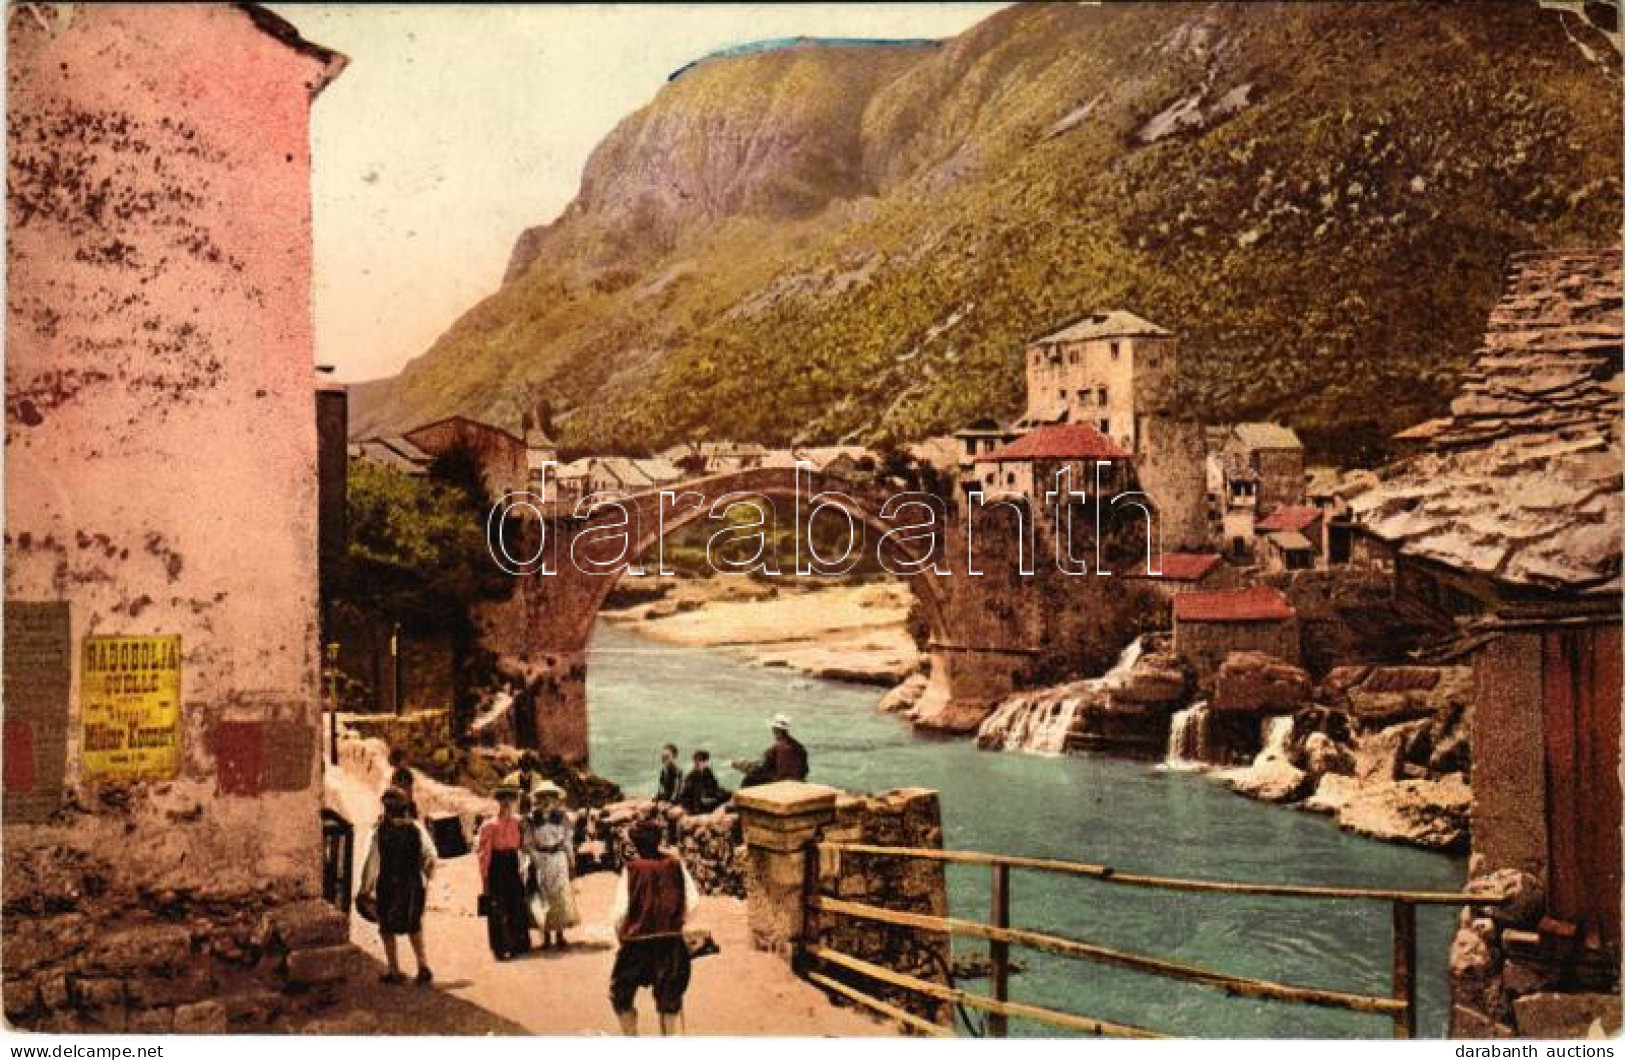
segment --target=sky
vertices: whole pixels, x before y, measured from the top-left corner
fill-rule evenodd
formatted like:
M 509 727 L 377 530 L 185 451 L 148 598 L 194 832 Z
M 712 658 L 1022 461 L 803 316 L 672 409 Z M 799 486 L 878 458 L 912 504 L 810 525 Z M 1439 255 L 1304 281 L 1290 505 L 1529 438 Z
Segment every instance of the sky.
M 1004 5 L 996 3 L 889 4 L 493 5 L 271 4 L 308 39 L 348 55 L 351 65 L 317 98 L 312 116 L 317 362 L 336 366 L 338 379 L 356 381 L 391 375 L 424 350 L 466 310 L 498 287 L 513 242 L 523 229 L 552 220 L 573 198 L 588 154 L 620 119 L 651 100 L 675 69 L 715 49 L 751 40 L 786 36 L 945 37 L 957 34 Z

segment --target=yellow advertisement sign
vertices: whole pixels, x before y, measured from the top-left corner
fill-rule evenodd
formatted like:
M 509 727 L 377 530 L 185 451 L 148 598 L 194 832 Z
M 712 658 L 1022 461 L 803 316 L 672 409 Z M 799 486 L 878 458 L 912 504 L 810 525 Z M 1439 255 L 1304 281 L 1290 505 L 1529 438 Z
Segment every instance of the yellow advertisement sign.
M 82 741 L 81 766 L 85 778 L 166 779 L 175 777 L 179 771 L 180 671 L 180 635 L 152 636 L 87 636 L 82 645 L 81 690 Z

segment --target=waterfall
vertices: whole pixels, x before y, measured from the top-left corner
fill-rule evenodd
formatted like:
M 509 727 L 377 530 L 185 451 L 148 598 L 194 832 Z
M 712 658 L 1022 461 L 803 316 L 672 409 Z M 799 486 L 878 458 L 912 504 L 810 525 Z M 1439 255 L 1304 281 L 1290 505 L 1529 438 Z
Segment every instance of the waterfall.
M 1122 684 L 1142 656 L 1144 649 L 1143 638 L 1136 638 L 1121 651 L 1111 668 L 1103 675 L 1044 692 L 1018 694 L 1005 699 L 978 728 L 977 745 L 984 748 L 1047 754 L 1063 754 L 1080 710 L 1095 696 L 1106 693 Z
M 1059 754 L 1065 750 L 1066 740 L 1084 697 L 1076 695 L 1057 696 L 1040 694 L 1016 695 L 1004 701 L 978 728 L 977 742 L 980 747 L 1004 750 L 1019 750 L 1044 754 Z
M 1116 687 L 1133 669 L 1143 654 L 1144 650 L 1144 636 L 1137 637 L 1122 650 L 1111 668 L 1102 677 L 1093 680 L 1101 682 L 1104 688 Z
M 1261 729 L 1262 749 L 1255 761 L 1262 762 L 1268 759 L 1277 759 L 1286 760 L 1289 756 L 1289 744 L 1294 731 L 1294 718 L 1289 714 L 1264 718 Z
M 1168 746 L 1164 764 L 1168 769 L 1196 769 L 1205 766 L 1204 758 L 1207 750 L 1209 713 L 1207 701 L 1199 701 L 1192 706 L 1172 715 Z

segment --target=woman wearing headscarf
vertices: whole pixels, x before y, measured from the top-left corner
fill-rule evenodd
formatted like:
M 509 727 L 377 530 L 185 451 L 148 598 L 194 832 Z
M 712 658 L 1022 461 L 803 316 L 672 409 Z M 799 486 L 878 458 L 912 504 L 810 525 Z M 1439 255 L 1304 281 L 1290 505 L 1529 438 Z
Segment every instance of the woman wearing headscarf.
M 496 960 L 503 961 L 530 951 L 529 920 L 520 865 L 523 842 L 522 823 L 515 813 L 519 793 L 516 787 L 502 783 L 494 790 L 498 808 L 497 816 L 483 823 L 478 836 L 477 853 L 483 886 L 482 901 L 487 921 L 489 945 Z
M 422 921 L 426 900 L 426 881 L 433 873 L 436 863 L 433 843 L 415 816 L 408 793 L 393 785 L 381 796 L 384 812 L 374 830 L 362 873 L 360 891 L 372 900 L 388 966 L 381 981 L 393 985 L 406 981 L 398 964 L 397 936 L 407 935 L 417 963 L 416 982 L 426 984 L 434 979 L 426 960 Z
M 525 851 L 532 865 L 531 914 L 535 924 L 542 933 L 542 948 L 566 946 L 564 931 L 580 922 L 573 896 L 571 880 L 574 870 L 574 820 L 560 805 L 564 791 L 551 781 L 544 781 L 534 790 L 535 807 L 525 827 Z

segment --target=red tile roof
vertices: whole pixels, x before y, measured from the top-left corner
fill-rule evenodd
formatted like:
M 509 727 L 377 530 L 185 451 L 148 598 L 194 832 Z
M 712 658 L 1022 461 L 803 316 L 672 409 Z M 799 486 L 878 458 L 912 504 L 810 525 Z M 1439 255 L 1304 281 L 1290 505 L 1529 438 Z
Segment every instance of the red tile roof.
M 1283 506 L 1255 524 L 1258 531 L 1288 531 L 1302 533 L 1322 516 L 1321 510 L 1312 506 Z
M 1285 620 L 1295 617 L 1296 612 L 1286 598 L 1277 590 L 1264 586 L 1253 586 L 1245 589 L 1213 591 L 1194 591 L 1177 594 L 1174 598 L 1173 608 L 1176 621 L 1199 622 L 1235 622 Z
M 1038 459 L 1079 459 L 1126 460 L 1130 455 L 1095 428 L 1086 424 L 1050 424 L 1035 429 L 1008 445 L 977 458 L 979 462 L 1014 462 Z
M 1159 574 L 1148 573 L 1143 563 L 1126 576 L 1137 578 L 1161 578 L 1172 581 L 1200 581 L 1221 562 L 1221 556 L 1211 553 L 1163 553 L 1153 567 Z

